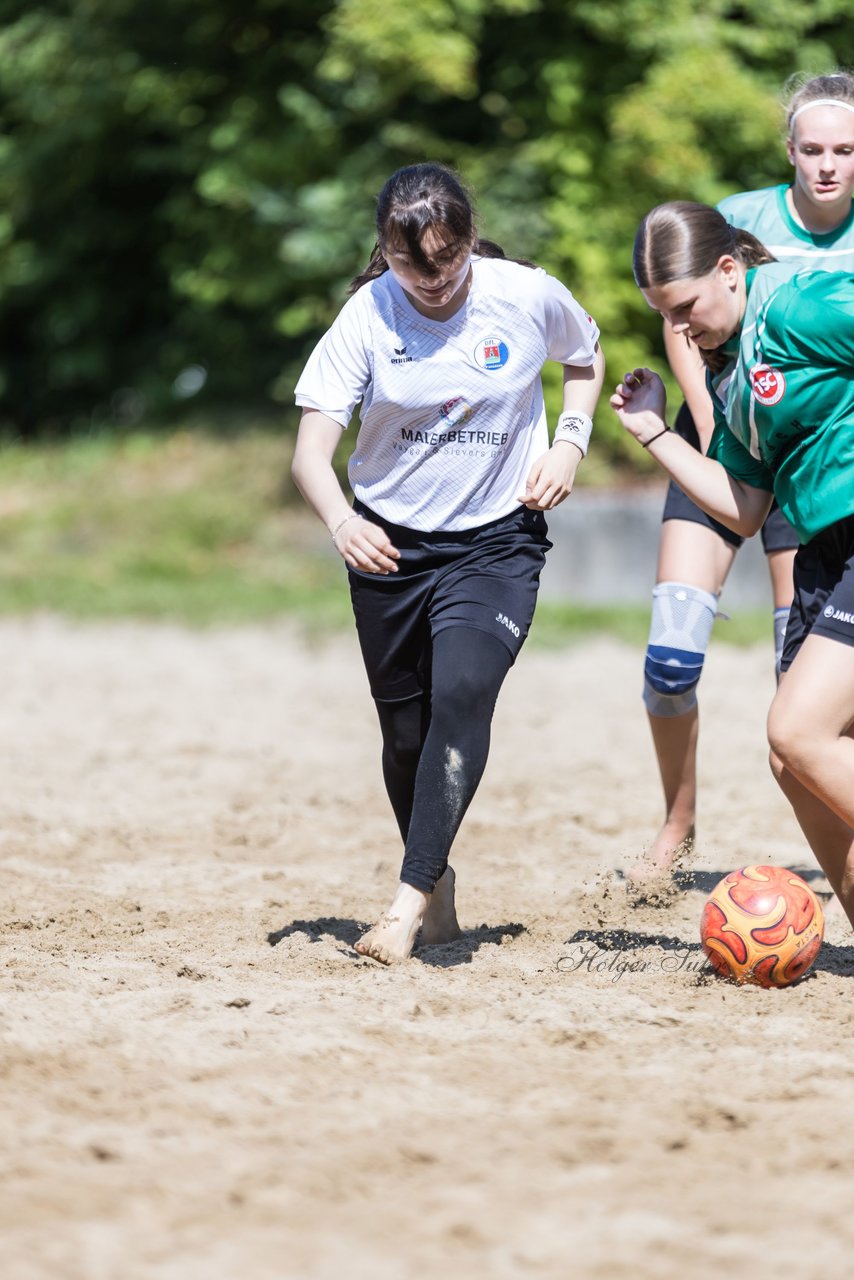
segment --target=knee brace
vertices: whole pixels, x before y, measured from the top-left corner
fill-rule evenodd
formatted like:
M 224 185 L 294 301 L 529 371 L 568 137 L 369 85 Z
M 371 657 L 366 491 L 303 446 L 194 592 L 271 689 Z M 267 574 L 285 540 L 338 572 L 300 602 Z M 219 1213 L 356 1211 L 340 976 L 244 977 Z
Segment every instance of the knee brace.
M 662 582 L 655 586 L 649 639 L 645 662 L 644 702 L 651 715 L 673 717 L 689 712 L 697 703 L 696 688 L 700 678 L 717 606 L 717 596 L 691 585 L 675 582 Z
M 775 608 L 773 616 L 775 655 L 775 672 L 777 681 L 779 682 L 781 673 L 781 662 L 785 639 L 787 624 L 790 612 L 790 607 Z

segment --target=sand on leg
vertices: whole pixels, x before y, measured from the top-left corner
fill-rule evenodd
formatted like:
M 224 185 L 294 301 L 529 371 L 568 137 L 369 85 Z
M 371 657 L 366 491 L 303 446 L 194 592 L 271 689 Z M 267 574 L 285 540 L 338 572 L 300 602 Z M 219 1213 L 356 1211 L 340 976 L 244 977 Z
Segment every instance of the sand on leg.
M 659 765 L 665 801 L 665 819 L 654 840 L 639 862 L 625 873 L 629 895 L 639 900 L 661 900 L 672 892 L 672 874 L 681 868 L 693 853 L 695 833 L 694 820 L 696 804 L 696 762 L 699 722 L 697 707 L 684 715 L 670 718 L 650 715 L 649 720 Z

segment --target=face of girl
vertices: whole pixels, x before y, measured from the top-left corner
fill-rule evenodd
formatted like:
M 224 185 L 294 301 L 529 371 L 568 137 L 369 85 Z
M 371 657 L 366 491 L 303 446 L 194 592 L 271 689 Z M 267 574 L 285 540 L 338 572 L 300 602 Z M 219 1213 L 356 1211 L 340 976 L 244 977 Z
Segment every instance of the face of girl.
M 707 275 L 649 287 L 641 290 L 649 306 L 660 313 L 672 326 L 674 333 L 686 335 L 701 348 L 714 349 L 722 345 L 738 328 L 744 313 L 746 298 L 744 271 L 731 256 L 724 255 L 713 270 Z
M 792 135 L 787 144 L 788 157 L 795 170 L 794 178 L 795 194 L 818 209 L 839 204 L 847 212 L 854 190 L 854 111 L 834 106 L 818 105 L 805 110 L 795 121 Z
M 418 311 L 427 316 L 438 319 L 446 318 L 458 310 L 464 300 L 473 242 L 460 243 L 444 227 L 428 228 L 421 238 L 420 247 L 430 265 L 426 268 L 416 264 L 403 244 L 393 242 L 383 246 L 383 254 L 391 272 Z

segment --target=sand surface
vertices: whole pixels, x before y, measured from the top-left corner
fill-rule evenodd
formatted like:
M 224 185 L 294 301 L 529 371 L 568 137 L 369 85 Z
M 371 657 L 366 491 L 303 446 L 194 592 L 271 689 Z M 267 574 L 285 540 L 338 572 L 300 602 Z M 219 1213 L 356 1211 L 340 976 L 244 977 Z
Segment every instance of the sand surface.
M 765 765 L 764 714 L 772 693 L 771 650 L 713 645 L 704 675 L 700 839 L 694 875 L 668 908 L 630 908 L 621 876 L 653 835 L 661 804 L 639 691 L 641 654 L 604 640 L 553 653 L 526 649 L 500 697 L 488 770 L 454 851 L 463 939 L 387 970 L 357 956 L 351 944 L 391 898 L 399 865 L 398 840 L 379 778 L 379 739 L 353 637 L 305 643 L 286 625 L 199 633 L 129 624 L 82 626 L 40 618 L 0 623 L 4 691 L 0 709 L 0 945 L 0 1119 L 2 1274 L 9 1280 L 267 1280 L 271 1278 L 579 1277 L 623 1280 L 740 1276 L 850 1277 L 854 1266 L 852 1057 L 854 942 L 845 920 L 832 916 L 814 974 L 787 992 L 732 987 L 706 972 L 698 948 L 698 919 L 705 893 L 724 872 L 750 861 L 797 868 L 827 890 Z

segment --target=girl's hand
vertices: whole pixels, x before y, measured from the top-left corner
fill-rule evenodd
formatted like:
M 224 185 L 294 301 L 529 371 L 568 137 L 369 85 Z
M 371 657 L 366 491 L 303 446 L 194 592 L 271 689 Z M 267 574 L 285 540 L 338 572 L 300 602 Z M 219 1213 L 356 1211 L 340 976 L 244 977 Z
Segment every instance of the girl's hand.
M 525 494 L 518 497 L 518 501 L 530 509 L 544 511 L 553 509 L 567 498 L 571 492 L 578 466 L 582 457 L 581 451 L 575 444 L 565 441 L 557 441 L 550 450 L 535 461 L 526 479 Z
M 630 434 L 643 443 L 665 428 L 666 396 L 664 385 L 660 377 L 648 368 L 638 368 L 626 374 L 609 401 L 621 423 Z
M 397 572 L 397 564 L 400 554 L 381 527 L 358 516 L 354 515 L 341 524 L 333 537 L 333 543 L 349 567 L 360 571 L 382 575 Z

